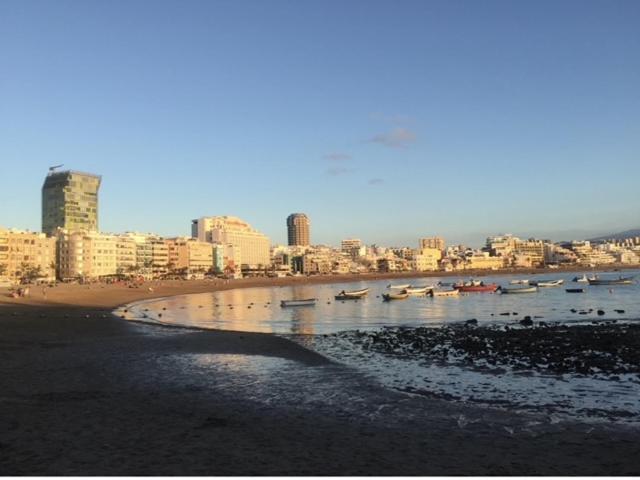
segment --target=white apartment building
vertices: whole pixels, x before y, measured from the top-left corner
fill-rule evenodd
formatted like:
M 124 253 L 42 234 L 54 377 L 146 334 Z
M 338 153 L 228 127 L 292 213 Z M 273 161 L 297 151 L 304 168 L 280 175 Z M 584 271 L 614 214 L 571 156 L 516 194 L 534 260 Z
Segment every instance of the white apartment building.
M 270 242 L 267 236 L 254 229 L 246 222 L 236 217 L 230 216 L 217 216 L 213 217 L 202 217 L 192 221 L 192 237 L 204 242 L 226 245 L 234 245 L 239 248 L 242 264 L 248 268 L 253 268 L 270 265 Z

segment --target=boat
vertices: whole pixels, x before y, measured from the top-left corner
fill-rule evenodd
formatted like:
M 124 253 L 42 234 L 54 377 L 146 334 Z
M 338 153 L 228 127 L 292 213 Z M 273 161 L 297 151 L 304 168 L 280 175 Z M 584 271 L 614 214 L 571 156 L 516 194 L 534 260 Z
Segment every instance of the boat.
M 577 277 L 577 276 L 572 279 L 572 282 L 584 283 L 588 283 L 589 279 L 587 278 L 586 274 L 584 274 L 580 277 Z
M 617 279 L 601 279 L 596 277 L 588 279 L 589 285 L 629 285 L 634 283 L 634 276 L 628 277 L 623 277 L 621 276 Z
M 343 290 L 337 295 L 335 297 L 336 300 L 356 300 L 361 298 L 365 296 L 369 293 L 369 288 L 359 290 L 355 291 L 347 291 Z
M 539 290 L 537 286 L 528 286 L 526 287 L 501 287 L 500 289 L 501 293 L 506 294 L 518 294 L 531 293 L 535 293 Z
M 433 286 L 424 286 L 420 287 L 411 287 L 404 290 L 404 292 L 408 293 L 410 295 L 425 295 L 429 290 L 433 290 Z
M 315 306 L 316 300 L 317 299 L 313 298 L 311 299 L 289 300 L 283 300 L 280 302 L 280 306 L 284 308 L 285 307 L 312 306 Z
M 479 285 L 469 284 L 457 284 L 453 287 L 463 293 L 469 293 L 490 292 L 494 292 L 498 289 L 498 285 L 494 283 L 490 284 L 485 284 L 481 281 Z
M 395 285 L 390 284 L 386 287 L 389 289 L 393 289 L 404 290 L 408 288 L 410 288 L 411 285 L 409 284 Z
M 567 293 L 583 293 L 585 292 L 584 288 L 567 288 L 569 289 L 565 289 Z
M 558 280 L 539 280 L 541 281 L 530 282 L 530 284 L 539 287 L 543 288 L 546 287 L 557 287 L 563 284 L 565 280 L 561 279 L 556 279 Z
M 454 290 L 432 290 L 428 293 L 433 297 L 446 297 L 459 296 L 460 291 L 456 289 L 452 289 Z
M 405 289 L 401 292 L 397 293 L 386 293 L 382 295 L 383 299 L 383 301 L 402 300 L 407 299 L 409 296 Z
M 520 279 L 516 280 L 511 280 L 509 283 L 512 285 L 527 285 L 529 284 L 529 280 L 527 279 Z

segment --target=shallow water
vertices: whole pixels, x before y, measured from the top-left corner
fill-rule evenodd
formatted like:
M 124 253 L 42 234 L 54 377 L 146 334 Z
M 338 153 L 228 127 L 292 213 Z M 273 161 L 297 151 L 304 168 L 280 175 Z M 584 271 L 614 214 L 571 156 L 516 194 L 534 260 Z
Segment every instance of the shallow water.
M 389 280 L 321 285 L 304 285 L 242 289 L 180 296 L 140 303 L 131 308 L 133 315 L 148 321 L 218 329 L 286 334 L 326 334 L 358 329 L 373 329 L 385 326 L 408 326 L 439 325 L 475 318 L 481 323 L 509 323 L 526 315 L 540 317 L 547 321 L 588 321 L 594 319 L 613 319 L 640 318 L 640 285 L 607 287 L 587 285 L 571 282 L 575 274 L 546 274 L 525 277 L 521 275 L 486 277 L 482 279 L 487 283 L 495 282 L 507 286 L 510 280 L 519 278 L 540 279 L 564 278 L 565 284 L 560 287 L 539 289 L 538 293 L 513 295 L 509 294 L 472 293 L 454 297 L 414 297 L 401 301 L 383 302 L 380 296 L 388 291 Z M 336 301 L 333 297 L 342 290 L 353 290 L 365 287 L 371 288 L 369 295 L 362 300 Z M 299 299 L 318 298 L 316 306 L 280 308 L 281 300 Z M 420 285 L 455 281 L 453 277 L 413 279 L 414 283 Z M 565 288 L 585 287 L 586 292 L 579 294 L 566 293 Z M 597 316 L 597 309 L 605 310 L 605 316 Z M 580 315 L 580 310 L 591 310 L 590 314 Z M 624 314 L 616 313 L 613 309 L 624 309 Z M 507 312 L 518 315 L 500 316 Z
M 502 324 L 515 323 L 526 315 L 545 321 L 590 323 L 603 320 L 634 321 L 640 318 L 640 286 L 590 286 L 572 282 L 573 274 L 516 275 L 485 277 L 484 282 L 506 285 L 513 279 L 564 279 L 566 284 L 557 288 L 544 288 L 533 294 L 508 295 L 476 293 L 447 298 L 413 297 L 403 301 L 383 302 L 380 294 L 388 292 L 388 280 L 321 285 L 304 285 L 243 289 L 173 297 L 137 303 L 129 308 L 131 317 L 146 321 L 218 329 L 275 333 L 286 336 L 337 361 L 353 367 L 393 390 L 426 396 L 523 411 L 542 412 L 552 421 L 563 418 L 640 424 L 640 378 L 636 375 L 606 376 L 552 375 L 492 368 L 468 368 L 457 365 L 429 362 L 417 356 L 400 358 L 364 350 L 351 340 L 349 331 L 378 329 L 387 326 L 438 326 L 474 318 L 481 324 Z M 334 296 L 342 290 L 355 290 L 366 286 L 371 289 L 368 297 L 357 301 L 335 301 Z M 318 298 L 316 307 L 280 308 L 280 300 Z M 414 279 L 412 283 L 420 285 L 456 281 L 454 277 Z M 586 288 L 583 294 L 566 293 L 564 288 Z M 619 273 L 602 273 L 602 277 L 619 275 Z M 601 308 L 605 315 L 596 314 Z M 394 282 L 408 283 L 409 279 Z

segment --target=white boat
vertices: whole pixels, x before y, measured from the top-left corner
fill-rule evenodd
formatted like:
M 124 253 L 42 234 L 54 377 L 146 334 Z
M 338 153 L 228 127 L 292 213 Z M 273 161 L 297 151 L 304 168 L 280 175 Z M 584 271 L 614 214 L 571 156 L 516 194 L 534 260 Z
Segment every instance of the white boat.
M 411 287 L 404 290 L 404 292 L 408 293 L 410 295 L 425 295 L 428 291 L 433 289 L 433 287 L 428 286 L 424 286 L 422 287 Z
M 506 294 L 518 294 L 531 293 L 535 293 L 539 290 L 537 286 L 533 286 L 527 287 L 529 286 L 525 287 L 501 287 L 500 289 L 501 293 Z
M 406 291 L 406 290 L 401 291 L 403 292 L 395 293 L 387 293 L 382 295 L 383 299 L 383 301 L 402 300 L 407 299 L 409 295 Z
M 577 277 L 577 276 L 572 279 L 573 282 L 583 283 L 587 283 L 589 282 L 589 278 L 585 275 L 587 274 L 583 274 L 581 277 Z
M 410 288 L 411 286 L 410 284 L 394 285 L 389 284 L 387 288 L 391 289 L 404 290 Z
M 432 297 L 448 297 L 459 296 L 459 290 L 455 289 L 451 290 L 432 290 L 429 292 Z
M 511 280 L 509 283 L 512 285 L 527 285 L 529 284 L 529 280 L 527 279 L 520 279 L 516 280 Z
M 347 291 L 343 290 L 337 295 L 335 297 L 336 300 L 348 300 L 357 299 L 361 298 L 365 296 L 369 293 L 369 288 L 359 290 L 355 291 Z
M 286 307 L 309 306 L 314 306 L 316 302 L 315 298 L 311 299 L 289 300 L 282 300 L 280 304 L 281 307 Z
M 563 284 L 565 280 L 561 279 L 556 279 L 558 280 L 543 280 L 535 282 L 530 282 L 530 284 L 539 287 L 543 288 L 546 287 L 557 287 Z

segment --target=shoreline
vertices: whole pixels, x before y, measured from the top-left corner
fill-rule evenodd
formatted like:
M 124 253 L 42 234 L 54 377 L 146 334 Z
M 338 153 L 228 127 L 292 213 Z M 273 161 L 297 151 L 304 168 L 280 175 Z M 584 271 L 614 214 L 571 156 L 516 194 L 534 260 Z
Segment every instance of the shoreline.
M 328 284 L 384 280 L 439 277 L 464 279 L 471 277 L 489 277 L 507 275 L 563 274 L 589 272 L 607 272 L 639 269 L 640 266 L 611 266 L 610 268 L 594 269 L 550 269 L 546 268 L 532 269 L 475 270 L 451 272 L 397 272 L 381 273 L 270 278 L 262 277 L 246 278 L 226 281 L 221 279 L 205 280 L 158 280 L 146 281 L 138 288 L 128 288 L 125 283 L 117 284 L 93 283 L 84 285 L 59 283 L 55 287 L 47 288 L 46 295 L 40 286 L 32 286 L 30 298 L 10 298 L 8 294 L 9 288 L 0 289 L 0 308 L 4 305 L 29 305 L 43 307 L 61 306 L 65 307 L 108 308 L 112 310 L 145 300 L 151 300 L 180 295 L 204 293 L 244 288 L 278 287 L 300 285 Z
M 9 475 L 564 475 L 638 475 L 640 471 L 635 456 L 640 430 L 618 425 L 594 425 L 577 422 L 557 422 L 531 414 L 523 414 L 397 392 L 376 383 L 352 369 L 275 334 L 192 329 L 123 320 L 111 312 L 123 304 L 169 296 L 240 288 L 442 276 L 441 272 L 430 275 L 400 274 L 240 280 L 224 284 L 207 281 L 171 281 L 146 283 L 143 288 L 128 288 L 124 285 L 60 285 L 45 292 L 35 286 L 29 299 L 0 298 L 0 380 L 4 386 L 0 402 L 0 470 Z

